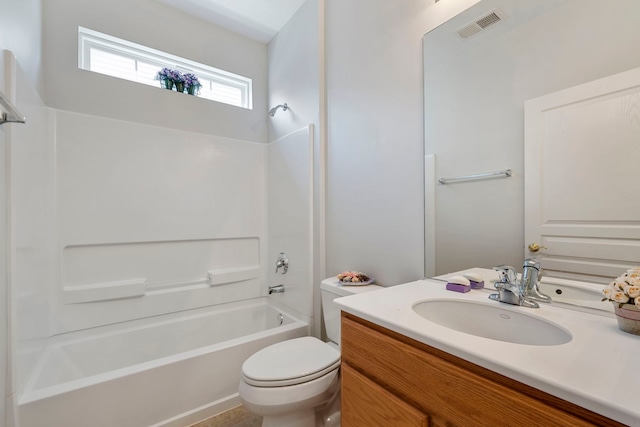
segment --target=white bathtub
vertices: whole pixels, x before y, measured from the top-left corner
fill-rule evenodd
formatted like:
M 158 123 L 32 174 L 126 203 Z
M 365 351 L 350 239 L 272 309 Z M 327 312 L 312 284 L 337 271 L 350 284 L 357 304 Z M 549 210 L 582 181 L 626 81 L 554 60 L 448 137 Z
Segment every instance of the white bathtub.
M 18 419 L 20 427 L 46 426 L 51 427 L 99 426 L 112 427 L 172 426 L 183 427 L 233 407 L 240 403 L 237 393 L 242 363 L 257 350 L 273 343 L 309 334 L 308 322 L 298 319 L 273 305 L 266 297 L 103 327 L 52 338 L 45 353 L 18 399 Z M 280 313 L 284 320 L 280 326 Z

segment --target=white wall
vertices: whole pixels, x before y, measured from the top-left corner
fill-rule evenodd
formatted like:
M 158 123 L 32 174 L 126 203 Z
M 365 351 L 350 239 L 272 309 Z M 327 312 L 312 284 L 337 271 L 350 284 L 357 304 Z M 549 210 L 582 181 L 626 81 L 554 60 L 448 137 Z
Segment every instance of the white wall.
M 48 0 L 44 4 L 44 60 L 46 93 L 45 98 L 47 105 L 59 109 L 222 136 L 250 141 L 267 142 L 267 102 L 266 98 L 267 72 L 267 49 L 265 45 L 170 8 L 153 0 L 120 0 L 98 1 Z M 253 79 L 253 111 L 168 91 L 78 69 L 77 38 L 78 25 L 245 76 Z
M 596 0 L 551 0 L 543 2 L 486 0 L 470 9 L 453 22 L 442 26 L 425 37 L 425 72 L 429 83 L 426 89 L 426 107 L 427 153 L 436 153 L 436 172 L 438 177 L 457 175 L 512 168 L 513 178 L 442 186 L 436 186 L 437 203 L 436 218 L 436 273 L 440 274 L 474 266 L 490 267 L 501 264 L 522 265 L 525 249 L 524 234 L 523 152 L 524 122 L 523 104 L 525 100 L 640 66 L 640 58 L 634 51 L 640 40 L 640 28 L 636 19 L 640 14 L 640 3 L 633 0 L 615 0 L 604 3 Z M 454 30 L 498 6 L 506 12 L 508 20 L 465 42 L 455 36 Z M 534 18 L 534 12 L 550 10 L 545 16 Z M 533 9 L 525 13 L 522 5 Z
M 25 71 L 27 78 L 38 93 L 43 94 L 44 88 L 44 80 L 41 63 L 42 43 L 42 0 L 0 0 L 0 45 L 0 49 L 11 50 Z
M 319 82 L 318 39 L 319 35 L 318 20 L 318 0 L 307 0 L 290 20 L 269 43 L 268 48 L 269 59 L 268 74 L 268 88 L 269 108 L 287 102 L 289 110 L 285 112 L 279 110 L 273 118 L 269 118 L 269 141 L 274 141 L 279 138 L 311 124 L 317 124 L 319 111 Z
M 391 285 L 423 278 L 424 235 L 422 72 L 421 40 L 428 22 L 428 10 L 432 4 L 423 0 L 390 1 L 384 0 L 328 0 L 326 12 L 327 86 L 328 108 L 327 247 L 327 275 L 334 275 L 344 270 L 356 269 L 368 273 L 384 285 Z

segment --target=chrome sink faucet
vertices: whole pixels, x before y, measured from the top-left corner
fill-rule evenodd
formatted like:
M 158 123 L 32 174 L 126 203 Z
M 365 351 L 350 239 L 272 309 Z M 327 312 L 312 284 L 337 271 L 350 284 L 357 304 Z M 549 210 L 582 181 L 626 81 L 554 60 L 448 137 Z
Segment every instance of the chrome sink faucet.
M 532 308 L 540 307 L 536 301 L 547 302 L 551 302 L 551 298 L 541 293 L 538 287 L 538 280 L 540 276 L 540 263 L 533 259 L 525 259 L 523 267 L 523 273 L 520 282 L 518 282 L 516 273 L 514 268 L 509 266 L 499 266 L 493 268 L 499 273 L 499 281 L 494 285 L 498 292 L 497 294 L 491 294 L 489 298 L 496 301 L 516 305 Z

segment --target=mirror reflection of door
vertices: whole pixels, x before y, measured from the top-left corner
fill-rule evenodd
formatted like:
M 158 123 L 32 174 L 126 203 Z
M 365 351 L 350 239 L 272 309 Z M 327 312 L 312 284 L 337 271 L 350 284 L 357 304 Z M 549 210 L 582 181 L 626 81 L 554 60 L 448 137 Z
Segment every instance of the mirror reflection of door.
M 559 277 L 606 283 L 634 265 L 640 265 L 640 68 L 527 101 L 525 105 L 525 242 L 539 242 L 544 248 L 537 254 L 548 276 Z M 533 255 L 528 247 L 524 252 L 525 257 Z
M 426 210 L 426 229 L 435 231 L 428 238 L 435 249 L 426 253 L 437 275 L 474 266 L 483 267 L 506 264 L 520 268 L 530 242 L 549 247 L 546 241 L 525 240 L 524 106 L 526 101 L 639 67 L 640 26 L 637 21 L 640 11 L 640 0 L 536 0 L 483 0 L 426 35 L 423 39 L 425 107 L 425 154 L 433 159 L 426 191 L 436 202 Z M 444 185 L 437 184 L 437 178 L 508 169 L 514 174 L 509 178 Z M 505 18 L 468 38 L 461 38 L 459 30 L 497 8 Z M 567 200 L 572 196 L 562 187 L 556 187 L 556 199 Z M 590 209 L 588 200 L 573 199 L 579 209 Z M 587 247 L 581 241 L 570 250 L 574 253 Z M 548 274 L 567 268 L 550 264 Z M 541 250 L 534 255 L 543 257 L 551 252 L 551 248 Z M 601 213 L 594 212 L 589 221 L 604 220 L 608 218 L 594 218 Z M 620 266 L 628 262 L 611 254 Z M 617 154 L 617 148 L 612 147 L 610 154 Z M 596 274 L 609 275 L 610 269 Z

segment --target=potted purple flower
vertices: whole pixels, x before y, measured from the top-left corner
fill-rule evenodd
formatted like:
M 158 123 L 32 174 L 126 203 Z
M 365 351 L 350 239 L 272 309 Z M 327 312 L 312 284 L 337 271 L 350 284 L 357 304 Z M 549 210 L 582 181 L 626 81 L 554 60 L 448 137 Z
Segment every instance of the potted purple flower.
M 167 89 L 172 90 L 175 85 L 177 92 L 183 92 L 185 87 L 185 82 L 183 74 L 180 71 L 167 68 L 162 68 L 155 77 L 155 79 L 160 81 L 162 87 Z
M 184 76 L 180 71 L 176 70 L 171 70 L 173 71 L 172 78 L 175 84 L 176 90 L 181 93 L 184 92 L 185 86 L 185 80 Z
M 159 80 L 162 87 L 171 90 L 173 89 L 174 83 L 172 76 L 174 71 L 170 69 L 166 68 L 162 68 L 155 77 L 155 80 Z
M 195 95 L 199 94 L 200 87 L 202 86 L 199 81 L 196 75 L 190 73 L 186 73 L 183 75 L 185 87 L 187 91 L 187 93 L 191 95 Z

